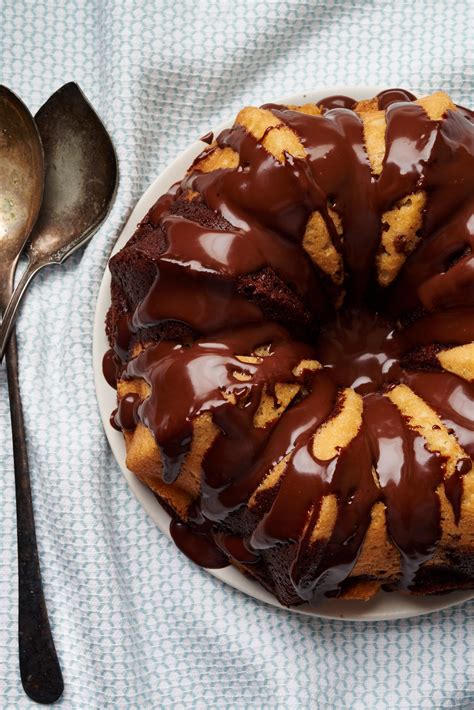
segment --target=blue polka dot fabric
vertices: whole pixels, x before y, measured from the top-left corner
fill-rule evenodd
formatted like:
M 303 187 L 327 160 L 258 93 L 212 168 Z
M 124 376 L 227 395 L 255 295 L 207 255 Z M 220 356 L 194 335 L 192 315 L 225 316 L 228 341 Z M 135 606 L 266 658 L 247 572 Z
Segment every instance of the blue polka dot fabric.
M 474 105 L 473 49 L 474 5 L 472 1 L 366 0 L 172 0 L 3 0 L 0 4 L 0 81 L 18 93 L 34 112 L 61 85 L 72 80 L 80 84 L 112 134 L 120 162 L 120 186 L 112 214 L 86 250 L 72 257 L 63 269 L 51 268 L 38 277 L 28 294 L 18 322 L 21 377 L 38 536 L 47 602 L 66 683 L 61 707 L 82 710 L 177 708 L 315 708 L 319 710 L 366 710 L 370 708 L 474 708 L 473 603 L 410 620 L 373 623 L 348 623 L 305 617 L 261 604 L 225 586 L 187 560 L 157 529 L 130 492 L 109 449 L 100 422 L 92 375 L 92 323 L 98 289 L 110 250 L 132 206 L 152 180 L 188 144 L 246 104 L 260 104 L 285 95 L 321 86 L 348 85 L 404 86 L 421 93 L 444 88 L 459 103 Z M 13 464 L 5 370 L 0 367 L 0 708 L 35 708 L 22 692 L 17 661 L 17 578 Z

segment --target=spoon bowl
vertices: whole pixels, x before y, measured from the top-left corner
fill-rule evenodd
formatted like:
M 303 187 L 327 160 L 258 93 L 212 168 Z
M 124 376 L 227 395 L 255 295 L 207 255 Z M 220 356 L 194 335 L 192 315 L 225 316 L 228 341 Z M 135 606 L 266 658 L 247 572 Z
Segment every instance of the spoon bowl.
M 30 262 L 61 263 L 75 250 L 87 242 L 94 234 L 107 214 L 117 186 L 117 163 L 114 149 L 108 133 L 77 84 L 71 82 L 61 87 L 40 109 L 34 117 L 42 140 L 45 156 L 45 186 L 43 202 L 37 224 L 28 244 L 28 257 Z
M 90 240 L 106 217 L 115 194 L 118 176 L 117 161 L 112 142 L 105 128 L 77 84 L 72 82 L 60 87 L 41 108 L 35 118 L 43 145 L 45 160 L 45 180 L 44 195 L 39 217 L 26 248 L 28 265 L 5 311 L 0 331 L 0 360 L 3 355 L 10 330 L 23 294 L 34 275 L 41 269 L 50 264 L 61 264 L 77 249 Z
M 38 130 L 32 116 L 21 100 L 12 92 L 4 86 L 0 86 L 0 254 L 0 311 L 5 308 L 11 295 L 14 271 L 20 254 L 37 218 L 42 199 L 44 179 L 43 151 Z

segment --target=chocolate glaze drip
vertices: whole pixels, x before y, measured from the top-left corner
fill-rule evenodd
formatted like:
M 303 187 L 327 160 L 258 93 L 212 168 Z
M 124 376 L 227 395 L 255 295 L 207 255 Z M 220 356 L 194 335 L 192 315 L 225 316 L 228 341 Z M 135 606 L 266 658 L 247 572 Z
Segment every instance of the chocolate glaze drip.
M 190 526 L 173 519 L 170 524 L 170 533 L 172 538 L 181 551 L 195 563 L 207 568 L 221 568 L 228 565 L 228 556 L 219 550 L 213 537 L 209 532 L 202 531 L 195 527 Z
M 117 424 L 116 419 L 118 408 L 114 409 L 109 418 L 109 422 L 112 427 L 116 430 L 118 431 L 122 431 L 121 427 Z
M 336 95 L 327 97 L 320 101 L 318 105 L 320 108 L 326 111 L 336 108 L 353 109 L 356 103 L 356 101 L 350 97 L 342 95 Z
M 474 341 L 474 328 L 473 307 L 469 308 L 455 308 L 440 312 L 424 315 L 405 327 L 403 335 L 407 344 L 413 347 L 417 345 L 428 345 L 435 343 L 458 345 Z
M 365 405 L 364 420 L 373 455 L 373 465 L 378 477 L 383 502 L 386 506 L 387 531 L 401 554 L 402 574 L 397 585 L 407 590 L 414 581 L 420 565 L 432 556 L 441 533 L 439 500 L 436 489 L 444 480 L 444 463 L 441 457 L 429 451 L 423 438 L 407 425 L 399 411 L 386 397 L 370 397 Z
M 455 470 L 447 480 L 445 480 L 444 485 L 446 495 L 452 507 L 456 524 L 458 526 L 461 515 L 461 508 L 463 489 L 463 482 L 462 477 L 472 470 L 472 460 L 468 458 L 463 458 L 458 461 Z
M 425 400 L 437 413 L 449 432 L 453 433 L 464 450 L 471 457 L 459 459 L 455 472 L 445 480 L 445 492 L 453 508 L 456 524 L 460 518 L 463 484 L 462 477 L 471 470 L 474 457 L 474 385 L 464 381 L 455 375 L 444 373 L 411 373 L 407 375 L 407 382 L 415 392 Z
M 378 102 L 378 106 L 379 110 L 386 110 L 391 104 L 395 103 L 411 101 L 415 101 L 416 97 L 412 94 L 404 89 L 394 88 L 395 89 L 390 89 L 380 92 L 377 96 Z
M 214 137 L 214 135 L 212 131 L 211 131 L 207 133 L 200 138 L 201 141 L 210 145 L 212 144 Z
M 380 176 L 373 175 L 365 148 L 364 126 L 350 97 L 329 97 L 320 103 L 323 115 L 311 116 L 272 104 L 265 107 L 297 134 L 308 156 L 304 159 L 289 156 L 281 163 L 239 125 L 223 132 L 216 138 L 218 148 L 231 148 L 239 154 L 239 167 L 205 173 L 193 171 L 156 204 L 149 215 L 150 229 L 158 231 L 164 247 L 152 257 L 154 278 L 144 297 L 117 321 L 112 351 L 104 357 L 104 374 L 111 384 L 116 377 L 145 380 L 152 393 L 141 402 L 135 394 L 123 398 L 114 419 L 115 425 L 131 431 L 139 421 L 152 431 L 162 456 L 164 482 L 174 483 L 193 451 L 196 428 L 206 417 L 212 436 L 202 461 L 201 483 L 187 524 L 174 520 L 171 530 L 174 541 L 191 559 L 207 567 L 222 566 L 229 558 L 244 565 L 271 565 L 275 548 L 289 552 L 288 582 L 301 600 L 337 593 L 356 565 L 375 511 L 384 517 L 388 534 L 400 556 L 401 574 L 393 578 L 392 587 L 413 588 L 421 566 L 432 557 L 441 536 L 439 488 L 443 486 L 458 524 L 460 517 L 464 476 L 471 470 L 474 453 L 474 386 L 449 372 L 425 372 L 423 349 L 431 346 L 431 361 L 440 349 L 474 341 L 474 290 L 472 198 L 474 194 L 473 131 L 468 111 L 449 111 L 442 121 L 431 121 L 409 92 L 393 88 L 377 95 L 378 109 L 386 111 L 386 149 Z M 419 246 L 407 259 L 397 280 L 384 293 L 376 283 L 375 260 L 380 246 L 383 214 L 400 200 L 422 189 L 427 195 Z M 260 306 L 236 286 L 240 279 L 269 267 L 308 309 L 321 331 L 309 344 L 294 340 L 282 326 L 267 322 Z M 445 458 L 429 450 L 425 440 L 386 395 L 399 383 L 405 384 L 429 404 L 465 452 L 448 478 Z M 345 265 L 345 305 L 337 315 L 331 310 L 335 292 L 300 247 L 309 217 L 318 210 Z M 362 398 L 361 424 L 352 440 L 329 460 L 318 459 L 312 447 L 315 431 L 342 411 L 348 386 Z M 188 341 L 158 340 L 130 360 L 128 351 L 135 333 L 146 333 L 166 321 L 182 322 L 196 335 Z M 174 200 L 194 192 L 216 218 L 216 225 L 171 213 Z M 255 426 L 263 394 L 277 410 L 279 382 L 293 387 L 292 402 L 280 419 L 275 415 L 266 426 Z M 317 359 L 323 367 L 294 374 L 298 362 Z M 331 505 L 332 525 L 320 530 L 320 514 Z M 342 221 L 343 235 L 339 234 L 329 212 L 334 211 Z M 273 485 L 264 485 L 269 475 L 274 477 Z
M 258 554 L 248 548 L 243 539 L 237 536 L 217 531 L 213 535 L 214 541 L 220 550 L 221 549 L 226 557 L 226 563 L 229 558 L 243 564 L 252 564 L 257 563 L 259 559 Z
M 130 393 L 123 396 L 120 400 L 115 417 L 115 422 L 118 428 L 124 430 L 134 430 L 139 420 L 138 413 L 138 408 L 140 401 L 139 395 L 135 393 Z
M 373 180 L 367 155 L 364 148 L 363 124 L 357 114 L 347 109 L 332 109 L 322 116 L 310 116 L 286 109 L 273 111 L 277 117 L 293 129 L 300 138 L 307 153 L 307 158 L 299 162 L 304 166 L 306 179 L 311 187 L 316 186 L 307 208 L 301 215 L 302 228 L 298 225 L 294 238 L 301 238 L 310 212 L 318 210 L 324 218 L 333 242 L 343 254 L 348 276 L 347 288 L 353 298 L 360 301 L 365 293 L 372 270 L 380 233 L 380 217 L 373 205 Z M 342 243 L 328 214 L 329 206 L 342 217 L 344 222 L 344 238 Z M 301 181 L 295 192 L 306 197 L 308 190 Z M 290 163 L 287 168 L 293 170 Z
M 312 430 L 306 432 L 303 440 L 297 441 L 287 466 L 277 497 L 253 533 L 250 544 L 258 549 L 264 549 L 272 546 L 276 543 L 299 542 L 291 571 L 291 580 L 301 599 L 311 599 L 317 586 L 319 594 L 336 589 L 352 568 L 369 520 L 372 494 L 358 486 L 362 483 L 358 466 L 364 471 L 364 460 L 369 464 L 370 458 L 364 434 L 360 432 L 339 455 L 328 461 L 318 460 L 312 449 Z M 311 539 L 323 500 L 326 496 L 334 496 L 338 503 L 337 521 L 330 539 L 319 545 Z M 332 399 L 328 398 L 317 401 L 315 428 L 320 425 L 332 410 L 327 408 Z
M 104 355 L 102 363 L 102 369 L 104 377 L 108 384 L 115 389 L 117 388 L 117 382 L 120 376 L 121 362 L 119 358 L 113 349 L 109 349 Z

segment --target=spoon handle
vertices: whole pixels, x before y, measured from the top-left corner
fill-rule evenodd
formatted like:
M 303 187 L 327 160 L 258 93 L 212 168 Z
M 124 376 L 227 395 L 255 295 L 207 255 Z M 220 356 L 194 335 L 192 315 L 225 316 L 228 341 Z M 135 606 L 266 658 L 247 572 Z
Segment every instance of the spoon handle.
M 29 697 L 36 702 L 48 704 L 56 701 L 61 696 L 64 687 L 62 675 L 51 632 L 43 591 L 36 539 L 23 415 L 18 380 L 18 363 L 16 337 L 14 331 L 7 347 L 7 371 L 11 417 L 14 459 L 17 521 L 19 598 L 19 651 L 20 671 L 23 688 Z
M 4 311 L 2 321 L 0 327 L 0 363 L 5 353 L 9 337 L 11 332 L 18 308 L 29 284 L 32 279 L 41 268 L 46 265 L 44 262 L 30 262 L 28 265 L 9 300 Z

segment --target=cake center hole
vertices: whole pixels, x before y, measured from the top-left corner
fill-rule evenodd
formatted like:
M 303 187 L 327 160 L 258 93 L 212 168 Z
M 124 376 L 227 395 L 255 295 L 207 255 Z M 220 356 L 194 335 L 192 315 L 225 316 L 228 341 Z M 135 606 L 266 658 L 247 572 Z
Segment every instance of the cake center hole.
M 317 358 L 330 373 L 337 385 L 344 387 L 351 387 L 362 395 L 377 391 L 391 382 L 396 381 L 400 373 L 399 359 L 402 352 L 401 339 L 393 323 L 379 314 L 360 310 L 344 310 L 331 321 L 322 327 L 316 343 Z

